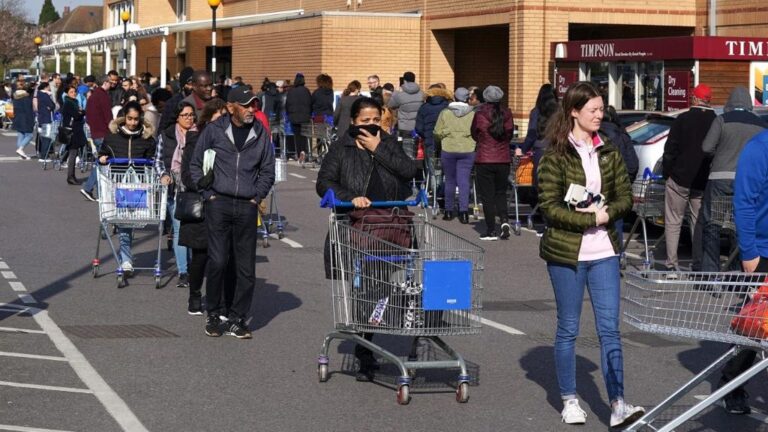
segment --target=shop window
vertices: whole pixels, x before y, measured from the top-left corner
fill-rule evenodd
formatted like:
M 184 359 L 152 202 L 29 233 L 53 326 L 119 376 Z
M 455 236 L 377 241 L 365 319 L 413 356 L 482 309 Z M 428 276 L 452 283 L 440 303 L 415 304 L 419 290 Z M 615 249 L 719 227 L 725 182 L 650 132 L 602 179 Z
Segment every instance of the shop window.
M 609 62 L 596 62 L 594 63 L 586 63 L 586 81 L 592 82 L 600 91 L 604 95 L 604 99 L 608 95 L 609 83 Z
M 636 110 L 636 67 L 637 67 L 635 63 L 618 63 L 616 66 L 616 75 L 615 96 L 613 100 L 616 102 L 616 108 L 624 110 Z
M 661 111 L 663 107 L 664 83 L 663 74 L 663 62 L 648 62 L 639 64 L 639 96 L 638 100 L 639 106 L 636 108 L 640 110 L 657 111 Z

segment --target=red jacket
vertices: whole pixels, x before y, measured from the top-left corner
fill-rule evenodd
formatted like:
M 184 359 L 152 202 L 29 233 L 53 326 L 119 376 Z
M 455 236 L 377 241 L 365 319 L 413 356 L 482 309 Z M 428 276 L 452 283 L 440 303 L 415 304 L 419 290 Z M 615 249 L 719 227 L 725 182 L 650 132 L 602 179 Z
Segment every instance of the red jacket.
M 108 128 L 112 118 L 112 103 L 109 95 L 102 87 L 95 87 L 87 102 L 86 109 L 86 122 L 90 129 L 92 139 L 104 139 L 109 132 Z
M 513 136 L 514 126 L 511 112 L 506 108 L 502 108 L 504 135 L 501 140 L 497 140 L 491 135 L 490 130 L 492 122 L 494 108 L 493 104 L 487 104 L 482 105 L 475 115 L 471 127 L 471 134 L 477 145 L 475 163 L 485 164 L 496 163 L 511 163 L 510 143 Z

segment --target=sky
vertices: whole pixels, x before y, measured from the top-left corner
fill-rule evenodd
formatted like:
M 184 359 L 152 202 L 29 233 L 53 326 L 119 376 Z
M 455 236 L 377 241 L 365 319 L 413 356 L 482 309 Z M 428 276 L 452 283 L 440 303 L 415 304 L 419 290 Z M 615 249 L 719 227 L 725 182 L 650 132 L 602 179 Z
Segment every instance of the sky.
M 103 5 L 103 0 L 53 0 L 54 7 L 61 16 L 62 16 L 64 7 L 68 6 L 72 9 L 78 6 L 85 5 L 91 6 L 98 5 Z M 27 15 L 31 21 L 37 23 L 44 0 L 24 0 L 25 7 L 28 7 L 27 11 Z

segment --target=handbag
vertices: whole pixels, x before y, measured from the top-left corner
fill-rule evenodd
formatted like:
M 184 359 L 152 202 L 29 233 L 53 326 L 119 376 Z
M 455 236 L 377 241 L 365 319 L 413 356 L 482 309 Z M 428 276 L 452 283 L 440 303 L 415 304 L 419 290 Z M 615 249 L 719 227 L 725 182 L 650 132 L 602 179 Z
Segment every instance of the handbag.
M 57 136 L 58 141 L 62 144 L 68 146 L 71 142 L 74 132 L 72 126 L 73 120 L 74 122 L 74 117 L 71 116 L 69 126 L 65 126 L 63 125 L 59 126 Z
M 384 241 L 405 248 L 410 248 L 412 243 L 412 221 L 415 214 L 407 209 L 393 208 L 367 208 L 363 209 L 356 209 L 348 213 L 351 227 Z M 366 239 L 360 239 L 363 244 L 359 245 L 364 250 L 369 249 L 371 245 L 368 245 Z
M 750 302 L 746 303 L 735 317 L 731 321 L 731 329 L 736 333 L 750 338 L 759 339 L 768 339 L 768 277 L 753 296 Z
M 175 205 L 174 218 L 185 223 L 194 223 L 204 221 L 204 199 L 198 192 L 177 192 L 175 200 Z

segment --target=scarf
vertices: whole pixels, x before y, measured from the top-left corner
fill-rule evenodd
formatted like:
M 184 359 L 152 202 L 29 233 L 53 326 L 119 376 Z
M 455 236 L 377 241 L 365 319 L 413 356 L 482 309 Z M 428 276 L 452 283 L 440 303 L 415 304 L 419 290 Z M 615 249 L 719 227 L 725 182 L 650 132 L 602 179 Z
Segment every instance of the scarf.
M 171 171 L 176 174 L 180 174 L 182 161 L 183 152 L 186 145 L 186 136 L 187 132 L 191 131 L 196 131 L 197 129 L 195 125 L 187 131 L 183 129 L 176 123 L 175 133 L 177 144 L 172 157 L 171 167 Z

